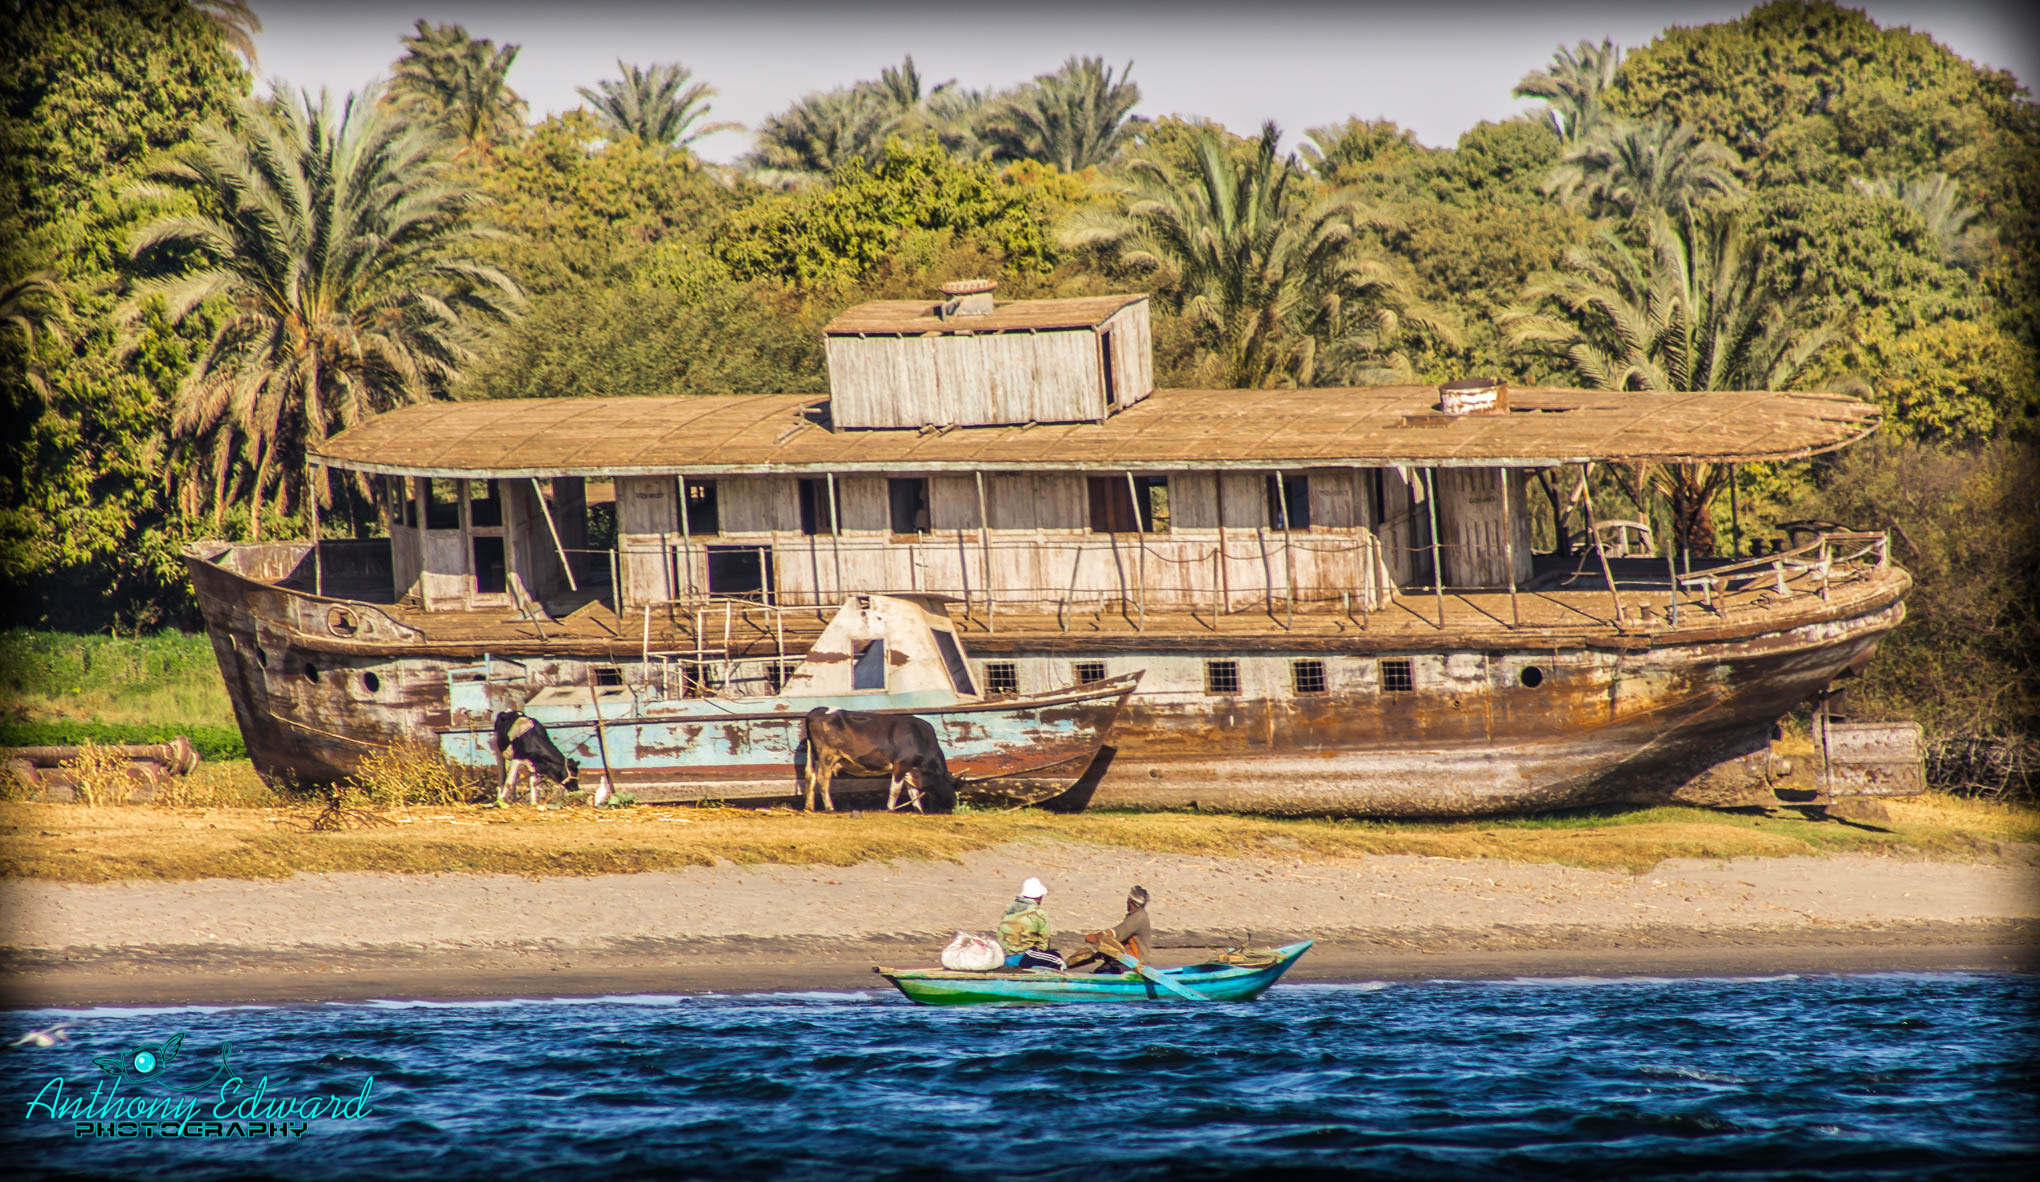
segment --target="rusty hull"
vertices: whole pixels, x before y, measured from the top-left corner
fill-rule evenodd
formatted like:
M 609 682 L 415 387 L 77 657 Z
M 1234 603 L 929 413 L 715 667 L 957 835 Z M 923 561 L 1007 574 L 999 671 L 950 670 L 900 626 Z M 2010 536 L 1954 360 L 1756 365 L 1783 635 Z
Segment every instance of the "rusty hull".
M 1764 748 L 1776 720 L 1870 654 L 1879 638 L 1901 621 L 1908 578 L 1894 566 L 1814 610 L 1705 620 L 1644 636 L 1615 630 L 1471 635 L 1357 632 L 1305 636 L 1269 624 L 1250 632 L 1089 635 L 1017 628 L 971 638 L 977 656 L 1053 655 L 1058 662 L 1108 657 L 1123 670 L 1219 655 L 1277 662 L 1302 654 L 1360 665 L 1394 654 L 1435 663 L 1441 673 L 1406 694 L 1338 689 L 1318 697 L 1226 697 L 1143 689 L 1126 703 L 1104 753 L 1053 803 L 1064 807 L 1213 808 L 1302 814 L 1411 817 L 1496 815 L 1621 800 L 1663 799 L 1694 779 L 1747 766 L 1741 757 Z M 508 620 L 497 638 L 406 638 L 413 629 L 371 605 L 319 597 L 270 582 L 295 561 L 287 545 L 254 577 L 226 568 L 221 552 L 186 557 L 250 757 L 264 774 L 323 780 L 351 774 L 366 754 L 390 743 L 427 741 L 449 723 L 446 671 L 488 652 L 521 656 L 537 684 L 581 684 L 595 667 L 630 668 L 639 658 L 639 637 L 554 634 L 542 643 Z M 328 626 L 336 604 L 355 609 L 359 622 L 343 637 Z M 788 656 L 805 650 L 810 637 L 788 639 Z M 1538 666 L 1541 684 L 1524 685 L 1527 664 Z

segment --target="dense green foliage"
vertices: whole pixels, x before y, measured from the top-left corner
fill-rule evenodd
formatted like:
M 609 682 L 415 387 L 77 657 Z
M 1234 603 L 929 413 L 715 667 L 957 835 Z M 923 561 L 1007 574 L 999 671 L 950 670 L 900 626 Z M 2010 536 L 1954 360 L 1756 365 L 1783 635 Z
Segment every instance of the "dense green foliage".
M 588 107 L 530 125 L 513 85 L 518 48 L 424 20 L 392 52 L 381 179 L 348 209 L 429 206 L 429 266 L 393 266 L 350 305 L 309 243 L 326 241 L 276 161 L 291 155 L 266 127 L 301 107 L 248 103 L 244 4 L 53 0 L 0 11 L 0 383 L 13 431 L 0 444 L 0 570 L 28 620 L 88 627 L 190 618 L 177 547 L 201 534 L 267 533 L 302 531 L 299 448 L 359 416 L 410 398 L 635 395 L 822 389 L 819 326 L 856 301 L 923 295 L 949 278 L 995 277 L 1003 297 L 1153 290 L 1157 371 L 1164 384 L 1317 385 L 1499 374 L 1516 382 L 1686 389 L 1770 385 L 1853 390 L 1884 408 L 1886 441 L 1856 457 L 1745 469 L 1737 482 L 1745 538 L 1800 515 L 1902 529 L 1899 557 L 1918 574 L 1913 623 L 1886 647 L 1932 681 L 1872 668 L 1870 699 L 1949 729 L 2040 730 L 2035 670 L 2032 454 L 2040 368 L 2040 115 L 2014 79 L 1833 3 L 1780 0 L 1726 22 L 1673 29 L 1628 50 L 1554 26 L 1549 59 L 1526 58 L 1517 93 L 1546 105 L 1529 117 L 1481 124 L 1435 149 L 1393 123 L 1328 109 L 1295 157 L 1187 113 L 1145 112 L 1129 71 L 1083 55 L 1004 89 L 922 78 L 910 57 L 865 81 L 824 80 L 756 128 L 756 150 L 734 169 L 695 158 L 716 80 L 667 64 L 586 80 Z M 1596 496 L 1640 510 L 1696 551 L 1727 538 L 1722 471 L 1606 471 Z M 258 396 L 309 367 L 333 382 L 308 399 Z M 479 316 L 436 317 L 450 295 L 500 294 Z M 296 360 L 268 346 L 302 329 L 320 342 Z M 496 318 L 514 284 L 530 297 L 522 317 Z M 1976 694 L 1928 700 L 1957 681 Z

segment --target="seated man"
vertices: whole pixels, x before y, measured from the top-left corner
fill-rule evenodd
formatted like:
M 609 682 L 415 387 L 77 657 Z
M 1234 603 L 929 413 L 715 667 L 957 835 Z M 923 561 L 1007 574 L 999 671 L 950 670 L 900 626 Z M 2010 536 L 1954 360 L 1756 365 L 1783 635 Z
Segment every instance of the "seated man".
M 1146 909 L 1150 896 L 1144 887 L 1136 885 L 1130 889 L 1126 902 L 1126 916 L 1113 930 L 1089 933 L 1085 938 L 1094 948 L 1068 961 L 1071 967 L 1098 961 L 1096 972 L 1111 973 L 1128 971 L 1129 967 L 1111 953 L 1122 949 L 1145 963 L 1149 962 L 1152 941 L 1150 921 Z
M 996 933 L 999 944 L 1006 954 L 1005 967 L 1065 969 L 1065 960 L 1052 948 L 1053 927 L 1040 905 L 1047 892 L 1045 885 L 1037 878 L 1031 877 L 1023 883 L 1019 897 L 1009 906 L 998 924 Z

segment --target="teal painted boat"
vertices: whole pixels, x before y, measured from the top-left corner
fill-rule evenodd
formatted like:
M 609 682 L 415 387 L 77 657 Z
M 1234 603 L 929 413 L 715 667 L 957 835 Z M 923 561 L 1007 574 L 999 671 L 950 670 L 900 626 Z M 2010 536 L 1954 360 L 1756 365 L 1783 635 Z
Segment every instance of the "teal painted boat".
M 1119 974 L 1038 970 L 979 972 L 963 972 L 940 969 L 908 969 L 879 966 L 874 969 L 910 999 L 928 1005 L 1183 1001 L 1192 999 L 1185 993 L 1210 1001 L 1251 1001 L 1272 986 L 1315 942 L 1305 941 L 1273 949 L 1230 954 L 1225 960 L 1155 971 L 1182 988 L 1180 993 L 1132 971 Z

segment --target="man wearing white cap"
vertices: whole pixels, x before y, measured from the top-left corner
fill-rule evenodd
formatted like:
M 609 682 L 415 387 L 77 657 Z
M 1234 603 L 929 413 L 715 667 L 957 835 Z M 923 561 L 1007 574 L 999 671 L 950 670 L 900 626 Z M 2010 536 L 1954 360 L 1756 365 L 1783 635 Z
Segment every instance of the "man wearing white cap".
M 1053 927 L 1040 905 L 1048 890 L 1039 878 L 1030 877 L 1022 885 L 1019 896 L 1008 907 L 997 928 L 997 938 L 1006 955 L 1006 967 L 1065 969 L 1064 959 L 1052 948 Z

